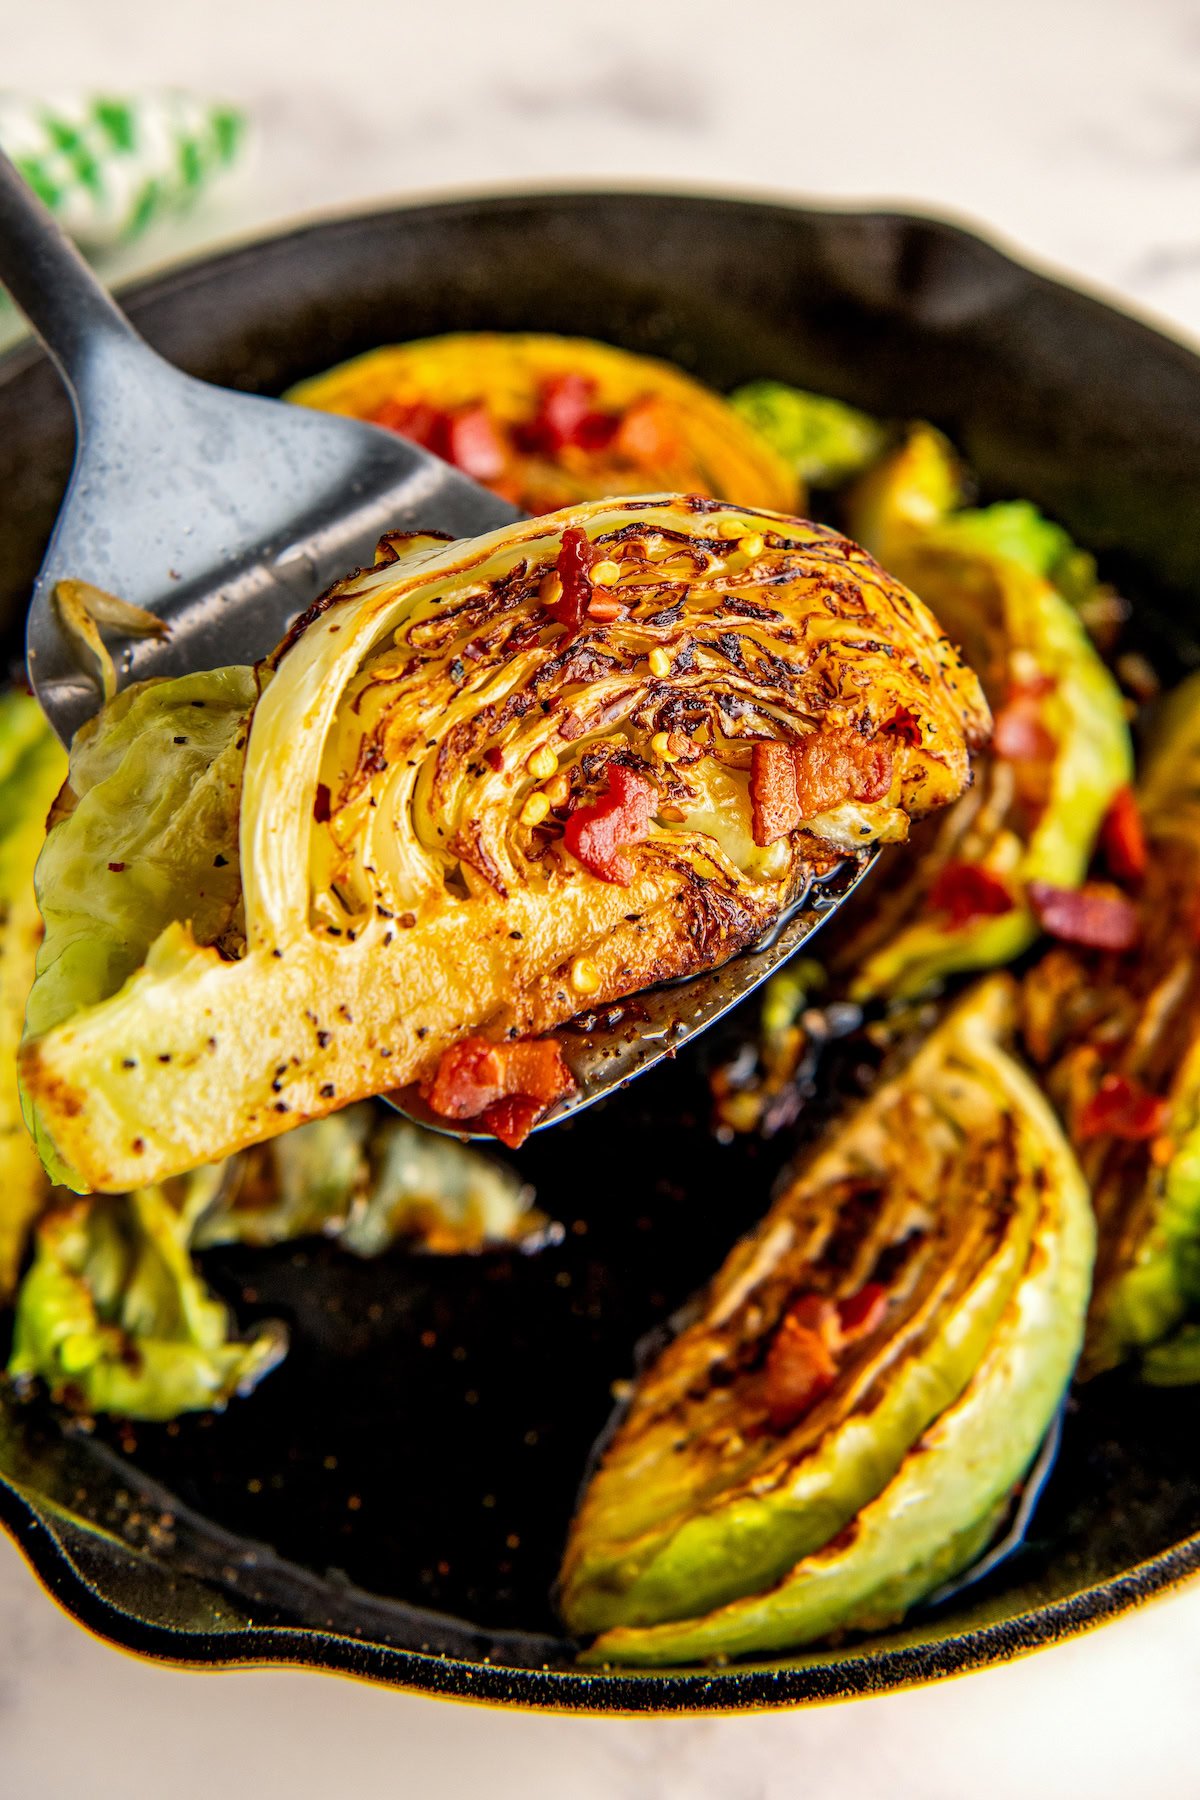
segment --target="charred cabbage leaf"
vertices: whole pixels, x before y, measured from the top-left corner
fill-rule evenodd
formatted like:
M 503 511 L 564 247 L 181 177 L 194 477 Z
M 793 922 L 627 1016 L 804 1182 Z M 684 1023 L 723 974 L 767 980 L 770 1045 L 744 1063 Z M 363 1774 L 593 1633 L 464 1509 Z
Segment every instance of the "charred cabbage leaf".
M 147 1186 L 126 1195 L 91 1195 L 51 1206 L 37 1231 L 34 1262 L 19 1291 L 10 1373 L 20 1384 L 40 1376 L 58 1400 L 78 1411 L 152 1420 L 221 1407 L 236 1394 L 245 1395 L 284 1357 L 287 1340 L 283 1327 L 269 1322 L 241 1338 L 226 1307 L 209 1292 L 193 1254 L 215 1245 L 237 1243 L 263 1247 L 314 1235 L 331 1237 L 357 1256 L 373 1257 L 398 1244 L 436 1254 L 470 1253 L 498 1243 L 538 1244 L 549 1228 L 532 1206 L 532 1192 L 510 1169 L 455 1142 L 422 1130 L 380 1108 L 363 1105 L 299 1128 L 257 1149 L 160 1186 Z
M 996 719 L 992 745 L 976 766 L 974 787 L 949 812 L 915 831 L 886 898 L 856 930 L 848 919 L 837 958 L 857 1000 L 879 995 L 910 997 L 955 973 L 1009 962 L 1031 945 L 1039 929 L 1029 898 L 1030 883 L 1071 890 L 1084 880 L 1096 832 L 1115 793 L 1130 779 L 1131 745 L 1121 695 L 1071 606 L 1054 584 L 1053 571 L 1071 550 L 1069 539 L 1024 502 L 956 512 L 960 489 L 957 466 L 946 442 L 929 427 L 917 426 L 903 447 L 864 479 L 851 501 L 852 530 L 925 601 L 980 674 Z
M 0 1303 L 12 1294 L 29 1227 L 47 1198 L 48 1187 L 38 1155 L 22 1121 L 16 1070 L 17 1054 L 42 928 L 34 893 L 34 865 L 44 842 L 47 817 L 66 776 L 66 757 L 35 700 L 16 691 L 0 695 Z
M 617 495 L 673 492 L 697 494 L 794 513 L 804 502 L 792 460 L 718 396 L 671 365 L 591 340 L 542 334 L 461 333 L 378 349 L 294 387 L 287 397 L 300 404 L 370 420 L 420 442 L 529 513 L 546 513 L 580 501 Z
M 593 1662 L 663 1664 L 792 1648 L 842 1629 L 887 1623 L 976 1556 L 1038 1449 L 1080 1348 L 1094 1235 L 1083 1176 L 1048 1106 L 1004 1046 L 1013 996 L 1008 977 L 993 977 L 962 1000 L 902 1070 L 820 1142 L 753 1234 L 735 1248 L 683 1329 L 637 1381 L 629 1407 L 586 1490 L 570 1536 L 561 1577 L 562 1612 L 576 1634 L 600 1634 L 586 1655 Z
M 533 1190 L 506 1165 L 377 1107 L 365 1103 L 299 1128 L 230 1161 L 218 1203 L 200 1220 L 194 1241 L 197 1248 L 231 1241 L 264 1247 L 316 1234 L 332 1237 L 353 1254 L 371 1258 L 401 1242 L 433 1254 L 470 1253 L 490 1245 L 540 1241 L 548 1222 L 532 1208 Z
M 730 396 L 730 406 L 770 444 L 805 483 L 822 488 L 834 487 L 863 472 L 882 455 L 887 443 L 887 430 L 868 415 L 835 399 L 768 380 L 757 380 L 738 389 Z
M 845 538 L 806 523 L 694 499 L 599 503 L 468 542 L 385 541 L 378 564 L 334 588 L 276 655 L 253 705 L 254 677 L 236 669 L 128 692 L 84 735 L 70 775 L 75 808 L 53 830 L 37 874 L 47 929 L 20 1062 L 28 1113 L 49 1167 L 68 1185 L 111 1191 L 165 1178 L 437 1069 L 443 1052 L 480 1028 L 499 1043 L 548 1030 L 578 1010 L 717 963 L 758 937 L 813 873 L 872 840 L 904 837 L 910 816 L 956 799 L 990 720 L 975 677 L 920 604 Z M 612 796 L 632 789 L 640 807 L 617 815 Z
M 1165 704 L 1149 744 L 1135 802 L 1127 794 L 1114 810 L 1103 834 L 1108 856 L 1136 902 L 1142 929 L 1123 954 L 1056 944 L 1029 973 L 1021 990 L 1025 1043 L 1064 1118 L 1091 1186 L 1099 1230 L 1096 1275 L 1083 1368 L 1092 1374 L 1129 1354 L 1161 1345 L 1144 1366 L 1149 1377 L 1174 1382 L 1200 1377 L 1189 1331 L 1173 1347 L 1162 1343 L 1200 1297 L 1200 678 L 1191 677 Z
M 213 1201 L 224 1174 L 219 1167 L 199 1171 L 172 1187 L 149 1186 L 129 1195 L 83 1197 L 49 1211 L 37 1230 L 35 1259 L 19 1291 L 9 1374 L 20 1384 L 41 1376 L 55 1397 L 80 1411 L 164 1421 L 187 1411 L 219 1409 L 235 1394 L 247 1394 L 284 1355 L 287 1335 L 275 1324 L 260 1325 L 245 1341 L 235 1336 L 227 1307 L 208 1291 L 189 1254 L 196 1223 Z

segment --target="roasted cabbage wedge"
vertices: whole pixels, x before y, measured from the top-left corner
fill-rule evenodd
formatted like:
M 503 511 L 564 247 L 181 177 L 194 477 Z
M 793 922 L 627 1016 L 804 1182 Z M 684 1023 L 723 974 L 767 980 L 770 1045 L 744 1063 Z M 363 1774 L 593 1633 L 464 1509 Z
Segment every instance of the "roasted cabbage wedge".
M 996 975 L 966 995 L 900 1072 L 820 1141 L 753 1233 L 734 1249 L 682 1330 L 636 1382 L 628 1408 L 583 1495 L 561 1568 L 561 1610 L 577 1635 L 600 1634 L 585 1654 L 590 1662 L 657 1665 L 788 1649 L 846 1629 L 886 1624 L 978 1555 L 1034 1456 L 1059 1403 L 1080 1346 L 1093 1252 L 1093 1225 L 1082 1173 L 1049 1107 L 1005 1047 L 1014 995 L 1009 977 Z
M 728 404 L 769 443 L 807 486 L 834 488 L 865 471 L 883 455 L 889 439 L 886 428 L 870 416 L 835 399 L 770 380 L 758 380 L 733 391 Z
M 1113 795 L 1130 780 L 1131 744 L 1120 692 L 1052 575 L 1074 569 L 1079 557 L 1065 534 L 1024 501 L 962 511 L 959 469 L 945 440 L 928 426 L 916 426 L 900 449 L 865 476 L 848 501 L 852 532 L 924 600 L 979 673 L 997 721 L 990 749 L 976 766 L 974 787 L 953 809 L 915 832 L 883 902 L 854 930 L 849 918 L 836 960 L 855 998 L 915 996 L 951 974 L 1002 965 L 1024 952 L 1039 932 L 1029 889 L 1075 889 L 1084 879 L 1097 830 Z
M 126 691 L 78 735 L 66 813 L 50 835 L 37 875 L 46 928 L 20 1061 L 27 1115 L 52 1175 L 71 1186 L 111 1191 L 158 1181 L 417 1077 L 437 1084 L 443 1054 L 483 1027 L 493 1046 L 547 1031 L 579 1010 L 721 962 L 759 937 L 813 874 L 863 845 L 906 836 L 909 816 L 955 800 L 990 721 L 976 678 L 921 605 L 846 538 L 802 522 L 692 497 L 590 504 L 471 541 L 385 540 L 377 564 L 331 589 L 260 674 L 234 669 Z
M 284 1358 L 287 1332 L 272 1320 L 241 1336 L 227 1308 L 208 1290 L 194 1253 L 216 1245 L 239 1243 L 263 1247 L 321 1234 L 361 1257 L 374 1257 L 398 1244 L 432 1254 L 469 1254 L 500 1243 L 537 1247 L 551 1228 L 532 1207 L 532 1190 L 507 1167 L 446 1138 L 419 1129 L 383 1108 L 364 1104 L 310 1124 L 219 1165 L 125 1195 L 57 1196 L 37 1227 L 33 1263 L 19 1291 L 9 1373 L 20 1387 L 39 1377 L 59 1402 L 78 1412 L 162 1421 L 190 1411 L 220 1409 L 234 1396 L 245 1396 Z
M 1022 989 L 1025 1043 L 1065 1121 L 1091 1185 L 1098 1226 L 1097 1266 L 1083 1370 L 1093 1374 L 1132 1353 L 1151 1351 L 1143 1367 L 1152 1380 L 1200 1379 L 1193 1333 L 1163 1343 L 1200 1299 L 1200 678 L 1191 677 L 1165 703 L 1150 739 L 1136 796 L 1123 795 L 1106 825 L 1103 840 L 1110 865 L 1135 900 L 1141 928 L 1123 953 L 1056 944 L 1028 974 Z
M 667 491 L 693 493 L 790 512 L 800 510 L 804 495 L 792 458 L 778 454 L 771 441 L 716 394 L 670 365 L 591 340 L 542 334 L 462 333 L 375 350 L 294 387 L 287 397 L 294 402 L 379 423 L 425 445 L 528 512 L 543 514 L 589 498 Z
M 22 1120 L 17 1080 L 17 1052 L 43 926 L 34 895 L 34 866 L 45 837 L 47 817 L 67 774 L 66 756 L 33 697 L 11 690 L 0 695 L 0 1304 L 11 1297 L 30 1225 L 47 1198 L 48 1186 L 37 1152 Z

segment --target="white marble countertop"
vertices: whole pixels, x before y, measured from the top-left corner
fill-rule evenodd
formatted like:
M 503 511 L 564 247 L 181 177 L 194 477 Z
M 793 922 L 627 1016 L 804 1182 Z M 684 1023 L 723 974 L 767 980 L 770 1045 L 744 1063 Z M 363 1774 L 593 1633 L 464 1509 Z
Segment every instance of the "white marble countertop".
M 422 8 L 378 0 L 208 0 L 194 8 L 121 0 L 0 0 L 1 84 L 35 93 L 182 85 L 242 102 L 258 125 L 255 157 L 187 220 L 144 240 L 113 269 L 130 273 L 309 214 L 412 195 L 502 186 L 637 183 L 912 206 L 973 220 L 1023 255 L 1124 301 L 1185 338 L 1200 339 L 1200 6 L 1188 0 L 984 0 L 742 0 L 607 0 L 603 8 L 450 0 Z M 302 1673 L 192 1674 L 160 1669 L 113 1652 L 72 1625 L 39 1590 L 14 1548 L 0 1540 L 0 1793 L 8 1800 L 186 1800 L 232 1788 L 261 1795 L 466 1796 L 486 1788 L 491 1800 L 778 1800 L 801 1793 L 811 1800 L 949 1800 L 1086 1793 L 1093 1800 L 1197 1795 L 1193 1718 L 1200 1677 L 1200 1586 L 1085 1638 L 1020 1663 L 921 1691 L 811 1711 L 720 1720 L 566 1720 L 463 1708 Z

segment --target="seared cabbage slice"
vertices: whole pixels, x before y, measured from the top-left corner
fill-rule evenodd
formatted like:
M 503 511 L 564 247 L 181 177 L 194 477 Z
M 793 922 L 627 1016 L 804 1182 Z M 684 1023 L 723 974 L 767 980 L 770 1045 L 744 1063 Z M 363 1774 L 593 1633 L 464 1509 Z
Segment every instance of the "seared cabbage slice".
M 37 1230 L 35 1259 L 19 1291 L 10 1374 L 21 1385 L 37 1377 L 71 1410 L 149 1420 L 223 1407 L 234 1395 L 246 1395 L 284 1358 L 288 1335 L 273 1321 L 240 1338 L 225 1306 L 208 1291 L 193 1253 L 220 1244 L 274 1245 L 314 1234 L 330 1237 L 357 1256 L 374 1257 L 398 1243 L 433 1254 L 472 1253 L 493 1245 L 541 1242 L 548 1222 L 532 1208 L 532 1191 L 510 1169 L 451 1140 L 422 1130 L 381 1108 L 363 1105 L 311 1123 L 217 1166 L 125 1195 L 91 1195 L 51 1205 Z
M 196 1248 L 234 1242 L 266 1247 L 308 1235 L 326 1235 L 357 1256 L 373 1257 L 401 1242 L 431 1254 L 469 1254 L 489 1246 L 539 1240 L 548 1222 L 532 1208 L 533 1190 L 508 1167 L 453 1140 L 423 1129 L 386 1110 L 365 1103 L 302 1126 L 230 1161 L 219 1199 L 199 1223 L 193 1239 Z
M 30 1224 L 44 1203 L 49 1191 L 40 1160 L 22 1120 L 16 1073 L 17 1052 L 42 929 L 34 893 L 34 865 L 44 840 L 47 816 L 67 773 L 66 757 L 34 698 L 10 691 L 0 695 L 0 1303 L 12 1293 Z
M 713 392 L 671 365 L 588 339 L 542 334 L 460 333 L 377 349 L 294 387 L 286 397 L 303 405 L 369 420 L 414 438 L 530 513 L 546 513 L 580 501 L 617 495 L 681 491 L 794 513 L 804 501 L 792 460 Z
M 873 553 L 919 594 L 977 668 L 997 721 L 992 745 L 976 767 L 974 787 L 955 807 L 914 834 L 885 902 L 842 941 L 837 963 L 851 975 L 852 997 L 914 996 L 951 974 L 1004 964 L 1025 951 L 1039 931 L 1028 893 L 1032 882 L 1070 890 L 1082 883 L 1098 827 L 1114 794 L 1130 779 L 1132 750 L 1121 695 L 1070 604 L 1056 588 L 1050 572 L 1072 548 L 1065 535 L 1021 501 L 977 511 L 954 511 L 961 493 L 957 467 L 947 442 L 928 426 L 916 426 L 902 448 L 866 477 L 850 501 L 851 527 Z
M 1098 1229 L 1097 1265 L 1083 1369 L 1088 1375 L 1162 1342 L 1200 1296 L 1200 677 L 1192 676 L 1165 703 L 1152 736 L 1137 790 L 1138 812 L 1126 794 L 1103 834 L 1110 860 L 1136 900 L 1142 926 L 1136 942 L 1122 954 L 1058 944 L 1028 973 L 1022 991 L 1025 1042 L 1067 1124 L 1092 1189 Z M 1163 1344 L 1144 1372 L 1172 1382 L 1200 1378 L 1200 1366 L 1185 1334 L 1175 1354 Z
M 846 1628 L 889 1622 L 976 1555 L 1036 1452 L 1070 1375 L 1081 1339 L 1094 1241 L 1083 1176 L 1048 1106 L 1005 1048 L 1013 997 L 1008 977 L 993 977 L 963 998 L 908 1064 L 820 1142 L 753 1233 L 734 1249 L 683 1330 L 636 1383 L 630 1405 L 580 1503 L 560 1577 L 562 1613 L 576 1634 L 601 1633 L 586 1655 L 591 1662 L 660 1664 L 789 1648 Z
M 78 1411 L 164 1421 L 186 1411 L 220 1409 L 234 1394 L 246 1394 L 279 1362 L 286 1350 L 286 1332 L 273 1322 L 258 1327 L 245 1341 L 235 1336 L 226 1306 L 208 1292 L 189 1255 L 194 1228 L 215 1197 L 224 1174 L 220 1168 L 201 1169 L 170 1190 L 154 1184 L 129 1195 L 83 1197 L 49 1211 L 37 1230 L 35 1259 L 20 1288 L 9 1373 L 20 1385 L 41 1376 L 55 1397 Z
M 956 799 L 989 719 L 976 679 L 921 605 L 848 540 L 806 523 L 693 498 L 597 503 L 467 542 L 386 539 L 377 564 L 333 588 L 276 654 L 257 701 L 235 725 L 236 695 L 252 688 L 244 670 L 131 691 L 84 736 L 70 776 L 75 809 L 54 828 L 38 871 L 47 929 L 20 1062 L 28 1114 L 49 1168 L 68 1185 L 110 1191 L 157 1181 L 436 1070 L 445 1051 L 482 1027 L 497 1042 L 549 1030 L 579 1010 L 718 963 L 760 936 L 813 873 L 874 840 L 905 836 L 909 816 Z M 202 757 L 184 721 L 217 716 Z M 633 789 L 640 806 L 614 814 L 614 793 Z M 149 755 L 141 724 L 160 723 Z

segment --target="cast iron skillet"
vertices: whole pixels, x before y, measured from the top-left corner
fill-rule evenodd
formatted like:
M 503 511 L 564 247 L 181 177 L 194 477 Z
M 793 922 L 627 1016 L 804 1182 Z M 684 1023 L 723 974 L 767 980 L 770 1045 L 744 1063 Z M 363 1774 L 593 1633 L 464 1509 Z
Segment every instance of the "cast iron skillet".
M 557 1633 L 549 1592 L 579 1477 L 639 1339 L 713 1271 L 729 1243 L 763 1210 L 783 1147 L 716 1147 L 705 1128 L 702 1052 L 678 1060 L 621 1097 L 528 1144 L 519 1161 L 566 1235 L 536 1256 L 355 1261 L 323 1243 L 208 1254 L 205 1272 L 242 1318 L 286 1317 L 294 1343 L 285 1367 L 222 1417 L 86 1434 L 0 1390 L 0 1516 L 51 1590 L 83 1622 L 124 1647 L 190 1665 L 293 1662 L 471 1699 L 590 1711 L 755 1708 L 876 1691 L 981 1666 L 1095 1624 L 1177 1581 L 1200 1565 L 1200 1394 L 1137 1390 L 1122 1373 L 1091 1384 L 1070 1407 L 1058 1465 L 1025 1548 L 980 1586 L 892 1632 L 769 1663 L 660 1674 L 580 1673 Z M 931 417 L 964 449 L 989 495 L 1030 495 L 1101 556 L 1103 571 L 1137 599 L 1139 628 L 1152 653 L 1177 670 L 1200 659 L 1200 360 L 1139 324 L 1035 274 L 951 226 L 902 216 L 819 212 L 693 197 L 568 195 L 501 199 L 401 210 L 315 225 L 137 286 L 124 299 L 139 328 L 172 360 L 198 375 L 267 393 L 379 343 L 466 327 L 584 333 L 669 358 L 720 388 L 766 374 L 829 392 L 883 413 Z M 15 660 L 25 600 L 67 473 L 71 430 L 58 383 L 40 353 L 24 348 L 0 362 L 0 616 Z

